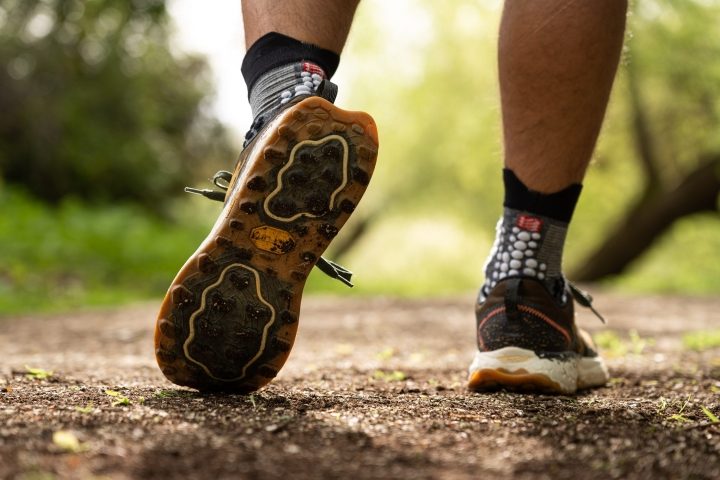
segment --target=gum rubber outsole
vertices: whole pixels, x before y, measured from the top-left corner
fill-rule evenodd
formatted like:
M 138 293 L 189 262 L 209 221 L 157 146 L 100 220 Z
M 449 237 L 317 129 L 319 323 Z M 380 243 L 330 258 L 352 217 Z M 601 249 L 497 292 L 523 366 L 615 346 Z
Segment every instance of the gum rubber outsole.
M 255 391 L 271 381 L 287 359 L 297 331 L 302 291 L 307 277 L 317 260 L 351 214 L 364 192 L 374 169 L 378 146 L 375 122 L 365 113 L 343 111 L 321 97 L 310 97 L 288 108 L 273 120 L 243 152 L 229 187 L 224 208 L 210 233 L 177 274 L 161 306 L 155 329 L 155 351 L 158 364 L 166 377 L 174 383 L 202 390 Z
M 503 369 L 484 369 L 475 371 L 471 374 L 468 383 L 468 389 L 479 392 L 484 391 L 493 391 L 501 389 L 505 389 L 513 391 L 524 392 L 551 393 L 551 394 L 564 393 L 572 393 L 570 392 L 564 392 L 561 386 L 545 375 L 536 373 L 531 373 L 522 370 L 510 372 Z

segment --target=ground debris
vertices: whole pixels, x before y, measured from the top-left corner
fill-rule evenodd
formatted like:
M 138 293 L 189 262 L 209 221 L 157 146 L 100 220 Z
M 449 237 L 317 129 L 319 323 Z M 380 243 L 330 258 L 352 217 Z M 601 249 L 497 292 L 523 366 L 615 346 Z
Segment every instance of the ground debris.
M 465 369 L 474 349 L 472 298 L 415 302 L 406 300 L 306 300 L 299 338 L 288 365 L 273 383 L 252 395 L 203 394 L 171 385 L 157 372 L 152 355 L 152 330 L 146 319 L 153 317 L 156 305 L 64 316 L 0 320 L 13 333 L 0 338 L 7 373 L 0 382 L 0 478 L 356 478 L 554 478 L 720 478 L 720 348 L 689 348 L 683 341 L 685 331 L 704 331 L 714 327 L 701 323 L 720 308 L 720 302 L 666 297 L 654 299 L 653 317 L 643 324 L 645 298 L 605 297 L 602 303 L 613 307 L 613 333 L 605 337 L 606 344 L 625 355 L 610 360 L 612 379 L 606 387 L 572 396 L 524 395 L 506 392 L 475 394 L 465 391 Z M 103 331 L 141 332 L 131 336 L 103 335 Z M 39 375 L 30 375 L 24 365 L 41 366 Z

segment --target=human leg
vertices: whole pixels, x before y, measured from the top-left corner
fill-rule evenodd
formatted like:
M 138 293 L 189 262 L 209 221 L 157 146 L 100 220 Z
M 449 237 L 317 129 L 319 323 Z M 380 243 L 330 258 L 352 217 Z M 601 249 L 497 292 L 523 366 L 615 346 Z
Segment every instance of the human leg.
M 296 39 L 304 43 L 312 44 L 324 49 L 340 54 L 345 44 L 359 0 L 242 0 L 242 8 L 246 46 L 250 47 L 260 38 L 270 32 L 277 32 Z
M 246 31 L 252 42 L 242 65 L 255 117 L 234 172 L 218 172 L 215 183 L 227 193 L 190 190 L 224 202 L 224 208 L 211 232 L 175 277 L 162 304 L 155 331 L 156 357 L 163 372 L 172 382 L 204 390 L 254 391 L 270 381 L 286 361 L 296 333 L 302 291 L 307 276 L 314 265 L 335 278 L 349 284 L 349 272 L 319 257 L 350 215 L 363 194 L 373 170 L 377 151 L 376 125 L 367 114 L 342 110 L 332 105 L 334 87 L 327 81 L 336 67 L 356 2 L 303 1 L 275 2 L 263 1 L 244 1 Z M 339 12 L 339 4 L 347 8 L 335 19 L 328 13 Z
M 479 296 L 477 311 L 479 352 L 471 368 L 471 388 L 482 388 L 499 384 L 568 393 L 580 387 L 604 383 L 604 368 L 587 340 L 574 326 L 573 293 L 562 274 L 562 253 L 566 232 L 581 190 L 581 182 L 594 149 L 617 66 L 623 38 L 626 4 L 625 0 L 589 2 L 544 0 L 530 2 L 507 0 L 501 25 L 499 47 L 499 66 L 505 152 L 505 209 L 498 225 L 495 244 L 485 267 L 485 281 Z
M 246 144 L 262 125 L 273 117 L 278 108 L 291 100 L 294 96 L 313 93 L 323 79 L 330 79 L 338 67 L 340 56 L 352 23 L 353 16 L 359 0 L 294 0 L 286 2 L 267 0 L 242 0 L 247 51 L 241 68 L 247 85 L 254 122 L 246 137 Z
M 499 70 L 504 139 L 505 163 L 529 189 L 544 193 L 557 192 L 571 184 L 581 182 L 591 157 L 602 122 L 622 47 L 627 4 L 625 0 L 560 1 L 556 0 L 507 0 L 501 23 L 499 47 Z

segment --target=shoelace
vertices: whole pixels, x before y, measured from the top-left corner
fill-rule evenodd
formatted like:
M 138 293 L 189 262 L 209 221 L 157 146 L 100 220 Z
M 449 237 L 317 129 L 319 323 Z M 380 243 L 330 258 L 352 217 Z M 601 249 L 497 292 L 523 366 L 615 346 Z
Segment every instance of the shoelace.
M 185 192 L 201 195 L 207 198 L 215 201 L 224 202 L 228 188 L 232 179 L 232 172 L 221 170 L 216 173 L 213 178 L 213 184 L 221 190 L 200 189 L 189 187 L 185 187 Z M 352 272 L 345 268 L 321 256 L 317 261 L 315 266 L 321 271 L 330 277 L 339 281 L 350 287 L 354 287 L 351 281 Z
M 508 318 L 519 319 L 520 317 L 518 306 L 521 302 L 519 290 L 520 283 L 523 279 L 520 277 L 513 277 L 508 280 L 508 286 L 505 292 L 505 298 L 506 314 Z M 570 291 L 574 300 L 580 305 L 591 310 L 602 322 L 603 324 L 607 323 L 603 316 L 592 306 L 593 298 L 590 294 L 582 290 L 564 277 L 562 279 L 564 285 L 566 285 Z
M 601 320 L 603 324 L 607 323 L 603 316 L 592 306 L 593 298 L 589 293 L 582 290 L 575 285 L 571 281 L 565 280 L 571 292 L 573 297 L 578 304 L 589 309 Z

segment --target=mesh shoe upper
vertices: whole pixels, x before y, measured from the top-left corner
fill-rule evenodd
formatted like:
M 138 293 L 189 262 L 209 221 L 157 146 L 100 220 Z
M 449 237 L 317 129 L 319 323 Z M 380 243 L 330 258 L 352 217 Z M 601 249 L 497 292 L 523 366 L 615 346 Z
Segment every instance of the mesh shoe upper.
M 552 356 L 573 353 L 585 356 L 596 356 L 588 335 L 581 336 L 574 322 L 574 309 L 572 297 L 569 291 L 559 299 L 552 295 L 541 282 L 530 278 L 514 277 L 499 282 L 490 292 L 479 301 L 476 308 L 478 349 L 482 352 L 497 350 L 506 347 L 517 347 L 531 350 L 539 354 Z

